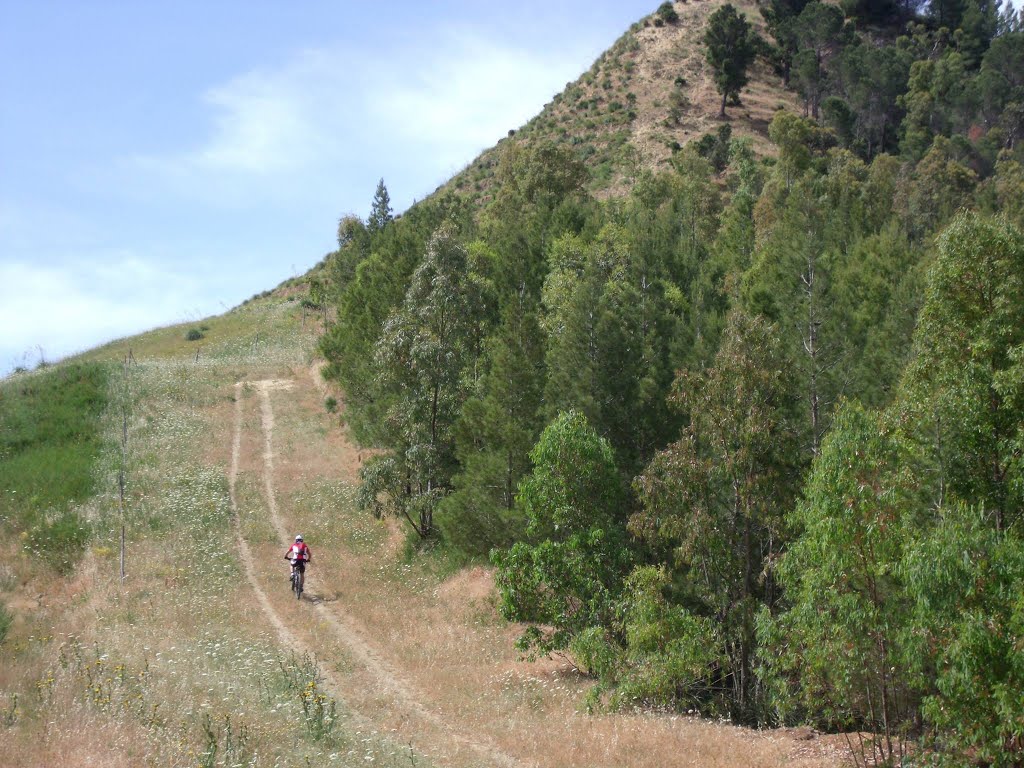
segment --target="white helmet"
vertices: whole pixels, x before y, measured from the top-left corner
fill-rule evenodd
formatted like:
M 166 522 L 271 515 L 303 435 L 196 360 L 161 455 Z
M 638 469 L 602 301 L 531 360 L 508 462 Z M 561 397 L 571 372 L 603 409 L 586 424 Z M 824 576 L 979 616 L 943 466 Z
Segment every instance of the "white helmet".
M 301 542 L 303 541 L 303 537 L 300 533 L 299 535 L 296 535 L 295 540 L 297 542 Z

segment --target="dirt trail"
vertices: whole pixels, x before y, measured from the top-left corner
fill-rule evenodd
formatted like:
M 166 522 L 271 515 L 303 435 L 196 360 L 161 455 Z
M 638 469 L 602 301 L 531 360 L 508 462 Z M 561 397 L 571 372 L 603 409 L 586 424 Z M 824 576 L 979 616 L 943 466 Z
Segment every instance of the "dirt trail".
M 239 520 L 236 487 L 240 461 L 242 428 L 242 392 L 243 382 L 235 384 L 235 412 L 231 459 L 228 478 L 230 506 L 235 526 L 236 540 L 249 584 L 268 621 L 274 628 L 281 643 L 302 653 L 311 653 L 311 649 L 289 630 L 284 622 L 277 614 L 257 579 L 255 561 L 246 540 L 242 535 Z M 335 691 L 340 690 L 338 683 L 325 671 L 325 679 Z
M 558 663 L 523 670 L 511 654 L 496 658 L 495 647 L 510 648 L 513 638 L 510 628 L 490 628 L 472 613 L 490 591 L 486 573 L 465 574 L 436 588 L 435 599 L 417 602 L 391 595 L 389 583 L 375 574 L 396 539 L 380 529 L 375 533 L 377 550 L 348 551 L 343 536 L 331 534 L 332 548 L 321 552 L 324 573 L 313 570 L 324 591 L 311 590 L 302 602 L 287 598 L 279 555 L 290 543 L 298 520 L 305 526 L 318 521 L 320 512 L 302 507 L 304 494 L 296 495 L 296 509 L 290 507 L 291 492 L 312 487 L 321 477 L 355 477 L 357 451 L 335 432 L 328 438 L 315 437 L 331 420 L 315 414 L 322 391 L 312 370 L 290 379 L 269 379 L 236 383 L 230 478 L 232 511 L 246 523 L 236 529 L 247 579 L 270 625 L 274 627 L 284 647 L 324 660 L 325 682 L 333 694 L 344 691 L 345 709 L 359 726 L 390 740 L 415 740 L 417 752 L 438 766 L 499 766 L 632 765 L 654 768 L 667 765 L 820 768 L 842 764 L 841 749 L 819 737 L 805 742 L 785 732 L 758 732 L 695 719 L 620 715 L 581 717 L 575 708 L 582 691 L 564 680 Z M 343 582 L 353 599 L 338 602 Z M 275 404 L 280 412 L 275 440 Z
M 312 608 L 374 681 L 378 689 L 385 691 L 401 705 L 407 715 L 434 730 L 442 740 L 458 744 L 469 749 L 492 764 L 512 767 L 527 765 L 486 741 L 469 737 L 455 730 L 440 714 L 425 707 L 422 702 L 427 697 L 410 682 L 397 673 L 365 638 L 367 634 L 350 615 L 321 601 L 312 600 Z M 310 648 L 288 628 L 260 585 L 254 559 L 237 523 L 238 513 L 235 491 L 240 460 L 243 419 L 243 382 L 235 384 L 235 419 L 229 480 L 231 508 L 236 520 L 236 534 L 248 581 L 269 622 L 274 626 L 282 643 L 301 652 L 310 653 L 314 650 Z M 263 487 L 271 524 L 283 549 L 291 542 L 291 535 L 278 509 L 274 479 L 274 451 L 273 446 L 274 416 L 270 392 L 290 390 L 294 383 L 288 380 L 264 380 L 247 383 L 256 389 L 259 399 L 263 445 L 262 460 Z M 341 691 L 340 683 L 325 672 L 325 678 L 333 691 Z

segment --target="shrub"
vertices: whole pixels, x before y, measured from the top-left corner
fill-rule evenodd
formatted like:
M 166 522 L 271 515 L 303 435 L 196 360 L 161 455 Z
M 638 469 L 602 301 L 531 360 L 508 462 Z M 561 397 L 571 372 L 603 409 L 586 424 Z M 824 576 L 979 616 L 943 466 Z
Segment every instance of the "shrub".
M 669 587 L 670 578 L 666 570 L 648 566 L 636 568 L 627 579 L 623 595 L 614 605 L 616 617 L 612 632 L 600 627 L 592 627 L 574 637 L 570 647 L 573 657 L 584 671 L 600 679 L 588 698 L 588 707 L 595 708 L 605 701 L 612 710 L 639 707 L 698 708 L 704 711 L 725 711 L 716 696 L 715 681 L 726 661 L 720 651 L 721 639 L 711 619 L 693 615 L 681 606 L 670 603 L 662 593 Z
M 32 527 L 28 532 L 25 547 L 31 555 L 44 562 L 62 575 L 68 575 L 77 563 L 90 537 L 89 524 L 75 510 L 66 510 L 54 518 L 45 520 Z
M 204 333 L 200 329 L 196 328 L 192 328 L 187 332 L 185 337 L 187 341 L 196 341 L 204 338 Z
M 4 604 L 0 603 L 0 644 L 3 643 L 13 622 L 13 617 Z
M 608 602 L 617 595 L 629 556 L 624 540 L 624 532 L 615 520 L 625 495 L 610 445 L 590 425 L 582 413 L 571 411 L 561 413 L 544 431 L 530 455 L 534 470 L 519 486 L 518 511 L 527 519 L 526 534 L 533 543 L 517 542 L 511 549 L 492 553 L 492 560 L 497 567 L 496 580 L 501 614 L 508 620 L 539 622 L 528 628 L 517 643 L 522 651 L 544 654 L 568 648 L 573 639 L 591 627 L 606 627 Z
M 517 540 L 517 535 L 525 526 L 525 522 L 517 512 L 508 510 L 498 504 L 489 489 L 478 483 L 470 482 L 460 482 L 460 487 L 453 493 L 443 499 L 438 508 L 435 521 L 446 542 L 461 553 L 470 557 L 487 556 L 492 549 L 509 547 Z M 475 457 L 472 468 L 476 478 L 500 476 L 504 468 L 500 456 L 487 454 Z
M 665 23 L 675 23 L 679 18 L 677 13 L 674 9 L 673 3 L 667 0 L 659 6 L 656 13 L 658 18 L 654 21 L 657 26 L 659 20 Z
M 332 414 L 336 412 L 338 407 L 338 403 L 336 398 L 332 396 L 328 396 L 325 400 L 325 407 L 328 412 Z

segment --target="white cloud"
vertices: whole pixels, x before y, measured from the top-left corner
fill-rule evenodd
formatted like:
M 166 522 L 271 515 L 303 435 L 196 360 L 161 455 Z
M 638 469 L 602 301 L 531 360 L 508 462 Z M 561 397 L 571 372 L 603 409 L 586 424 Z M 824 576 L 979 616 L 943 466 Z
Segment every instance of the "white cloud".
M 392 168 L 402 168 L 402 175 L 428 185 L 442 180 L 538 111 L 541 105 L 579 74 L 580 51 L 523 49 L 512 47 L 470 28 L 453 28 L 421 37 L 416 45 L 376 51 L 356 51 L 340 48 L 302 51 L 278 67 L 251 71 L 208 89 L 202 98 L 210 128 L 203 144 L 170 155 L 136 158 L 136 165 L 153 171 L 184 194 L 221 204 L 241 204 L 263 197 L 322 197 L 350 184 L 353 176 L 375 179 Z M 406 198 L 422 197 L 433 188 L 404 189 Z M 368 203 L 372 186 L 363 192 Z
M 130 254 L 95 254 L 88 264 L 42 266 L 24 262 L 0 262 L 0 327 L 6 330 L 0 344 L 0 376 L 14 365 L 38 361 L 40 347 L 49 361 L 162 322 L 168 323 L 183 320 L 181 308 L 194 302 L 195 286 L 190 279 L 161 268 Z
M 511 128 L 517 128 L 540 110 L 541 106 L 578 75 L 579 52 L 570 53 L 563 49 L 541 52 L 510 47 L 466 29 L 452 29 L 442 35 L 421 65 L 413 66 L 408 61 L 398 70 L 390 72 L 385 98 L 367 99 L 367 108 L 375 112 L 374 124 L 391 126 L 397 140 L 412 143 L 431 151 L 445 164 L 464 163 L 472 159 L 472 154 L 495 143 Z
M 286 169 L 295 161 L 294 150 L 305 146 L 309 127 L 303 122 L 302 105 L 297 103 L 293 94 L 276 87 L 276 83 L 263 81 L 257 76 L 249 75 L 222 87 L 210 90 L 204 100 L 218 111 L 215 132 L 208 145 L 198 151 L 193 158 L 197 164 L 217 170 L 233 170 L 258 173 Z
M 269 197 L 292 196 L 324 160 L 328 145 L 323 137 L 336 120 L 326 94 L 341 88 L 341 67 L 320 52 L 305 52 L 276 70 L 254 70 L 207 89 L 201 96 L 198 116 L 209 124 L 208 136 L 199 146 L 182 148 L 162 155 L 135 156 L 129 159 L 129 172 L 143 171 L 145 177 L 155 176 L 158 182 L 182 195 L 218 205 L 242 206 Z

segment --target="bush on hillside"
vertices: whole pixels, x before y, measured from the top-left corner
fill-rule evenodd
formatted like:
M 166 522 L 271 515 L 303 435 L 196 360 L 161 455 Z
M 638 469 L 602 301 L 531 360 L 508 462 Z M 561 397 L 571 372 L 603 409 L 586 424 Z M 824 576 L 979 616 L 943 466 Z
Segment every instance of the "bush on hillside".
M 187 332 L 185 337 L 187 341 L 196 341 L 204 338 L 204 333 L 200 329 L 196 328 L 192 328 Z
M 75 510 L 67 510 L 54 517 L 48 518 L 32 527 L 27 533 L 25 548 L 30 555 L 46 564 L 62 575 L 67 575 L 72 571 L 80 558 L 90 537 L 90 529 L 88 523 Z
M 665 0 L 659 7 L 656 13 L 658 17 L 655 22 L 657 25 L 658 19 L 664 23 L 675 23 L 679 18 L 672 2 Z

